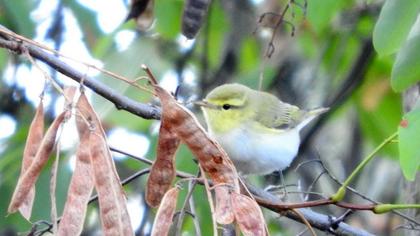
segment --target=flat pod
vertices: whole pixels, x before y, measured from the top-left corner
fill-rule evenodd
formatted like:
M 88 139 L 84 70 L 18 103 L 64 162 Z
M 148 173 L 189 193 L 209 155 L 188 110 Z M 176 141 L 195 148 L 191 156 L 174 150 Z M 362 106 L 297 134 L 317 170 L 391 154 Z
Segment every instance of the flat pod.
M 216 198 L 215 205 L 216 205 L 215 212 L 215 218 L 218 224 L 231 224 L 234 220 L 234 215 L 232 207 L 231 199 L 231 195 L 229 191 L 228 186 L 224 186 L 223 185 L 219 186 L 215 186 L 214 190 L 215 192 L 215 200 Z
M 104 235 L 133 235 L 130 218 L 127 210 L 125 194 L 123 190 L 106 140 L 105 133 L 98 117 L 89 103 L 84 93 L 82 93 L 77 104 L 78 111 L 83 120 L 89 124 L 89 141 L 88 145 L 90 154 L 90 158 L 95 188 L 98 194 L 101 221 Z
M 43 137 L 44 127 L 44 112 L 42 99 L 38 105 L 34 118 L 31 123 L 28 134 L 28 138 L 27 138 L 23 155 L 22 167 L 19 179 L 23 177 L 24 174 L 30 166 L 32 162 L 35 157 L 41 143 Z M 23 217 L 29 221 L 35 196 L 35 186 L 32 186 L 27 196 L 19 208 L 19 212 L 21 213 Z
M 177 187 L 173 187 L 165 193 L 164 197 L 163 197 L 161 205 L 159 206 L 157 214 L 154 221 L 151 235 L 154 236 L 163 236 L 168 235 L 175 211 L 176 207 L 177 199 L 179 193 L 179 189 Z
M 247 196 L 233 192 L 231 195 L 232 207 L 235 217 L 235 219 L 243 235 L 248 236 L 263 236 L 267 235 L 266 232 L 265 221 L 260 208 L 254 200 Z
M 80 116 L 76 116 L 76 123 L 80 141 L 76 153 L 76 165 L 71 179 L 62 217 L 59 226 L 57 235 L 80 235 L 82 231 L 87 208 L 88 202 L 92 192 L 94 185 L 92 174 L 92 169 L 90 160 L 89 135 L 89 128 L 86 121 Z
M 169 129 L 176 134 L 178 138 L 188 146 L 191 151 L 197 158 L 201 166 L 208 176 L 217 184 L 225 184 L 230 186 L 233 191 L 239 192 L 238 175 L 236 169 L 233 164 L 219 144 L 210 138 L 196 119 L 195 116 L 182 106 L 165 90 L 159 86 L 155 86 L 155 90 L 162 104 L 162 119 L 169 125 Z
M 39 176 L 42 169 L 46 164 L 51 153 L 55 145 L 56 138 L 57 132 L 65 117 L 65 111 L 56 117 L 44 136 L 35 156 L 31 164 L 25 172 L 23 176 L 19 179 L 11 200 L 8 210 L 9 213 L 14 213 L 24 202 L 31 190 L 35 185 L 36 181 Z
M 180 143 L 180 141 L 176 135 L 176 134 L 170 131 L 167 123 L 164 118 L 161 123 L 158 143 L 157 154 L 156 159 L 152 166 L 147 183 L 146 194 L 146 202 L 152 207 L 158 207 L 164 195 L 168 190 L 171 186 L 176 174 L 175 166 L 174 161 L 176 151 Z

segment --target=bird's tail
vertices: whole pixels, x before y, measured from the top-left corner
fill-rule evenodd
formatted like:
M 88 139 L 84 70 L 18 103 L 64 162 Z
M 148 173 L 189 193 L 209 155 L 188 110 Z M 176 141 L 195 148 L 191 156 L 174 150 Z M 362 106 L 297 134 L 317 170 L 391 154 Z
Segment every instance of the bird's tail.
M 300 130 L 304 127 L 311 121 L 316 117 L 328 111 L 330 109 L 328 108 L 317 108 L 312 110 L 306 111 L 303 117 L 302 122 L 300 122 L 297 126 L 298 130 Z

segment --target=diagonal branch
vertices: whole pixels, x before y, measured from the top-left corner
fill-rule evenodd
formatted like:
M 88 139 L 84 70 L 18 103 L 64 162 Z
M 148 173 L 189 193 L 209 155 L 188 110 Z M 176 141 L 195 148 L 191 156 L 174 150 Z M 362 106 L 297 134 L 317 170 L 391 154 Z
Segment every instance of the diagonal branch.
M 117 109 L 124 110 L 146 119 L 160 119 L 160 108 L 135 101 L 125 96 L 120 94 L 116 91 L 102 83 L 101 82 L 89 77 L 78 71 L 52 54 L 36 46 L 23 43 L 19 40 L 14 38 L 9 35 L 4 35 L 0 34 L 0 47 L 6 48 L 8 50 L 17 54 L 21 54 L 26 50 L 33 57 L 47 64 L 54 69 L 74 80 L 80 83 L 82 80 L 84 85 L 85 85 L 101 96 L 115 105 Z

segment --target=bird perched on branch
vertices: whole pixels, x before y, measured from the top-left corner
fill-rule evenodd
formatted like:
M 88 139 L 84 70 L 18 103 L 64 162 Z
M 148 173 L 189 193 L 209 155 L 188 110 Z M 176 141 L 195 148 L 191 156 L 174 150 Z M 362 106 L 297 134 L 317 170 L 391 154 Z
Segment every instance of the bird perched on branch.
M 240 173 L 244 175 L 254 174 L 261 175 L 269 174 L 275 171 L 281 171 L 289 166 L 297 154 L 300 143 L 300 137 L 299 132 L 304 127 L 313 119 L 328 110 L 327 108 L 321 108 L 307 111 L 281 101 L 276 97 L 268 93 L 251 89 L 243 85 L 237 84 L 225 84 L 214 89 L 206 96 L 204 100 L 196 103 L 202 107 L 210 136 L 218 141 L 231 159 Z

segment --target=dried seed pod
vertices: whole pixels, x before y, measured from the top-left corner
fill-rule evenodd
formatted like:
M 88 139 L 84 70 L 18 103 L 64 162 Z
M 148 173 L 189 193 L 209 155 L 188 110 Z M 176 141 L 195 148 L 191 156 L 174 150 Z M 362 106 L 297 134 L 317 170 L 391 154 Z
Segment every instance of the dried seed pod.
M 233 164 L 219 144 L 210 138 L 191 112 L 182 106 L 165 90 L 155 84 L 155 90 L 162 104 L 162 115 L 161 120 L 169 125 L 170 131 L 175 133 L 180 140 L 185 143 L 197 158 L 201 166 L 208 176 L 217 184 L 222 184 L 229 185 L 233 191 L 239 192 L 238 175 L 236 169 Z
M 30 166 L 32 162 L 35 157 L 41 143 L 43 137 L 44 125 L 44 112 L 42 99 L 38 106 L 34 117 L 31 123 L 29 130 L 23 155 L 22 167 L 19 179 L 23 177 L 24 174 Z M 32 186 L 28 193 L 27 197 L 24 200 L 19 208 L 19 212 L 21 213 L 23 217 L 29 221 L 31 215 L 33 203 L 35 195 L 35 186 Z
M 98 117 L 89 103 L 84 93 L 82 93 L 77 104 L 78 110 L 82 119 L 90 124 L 89 145 L 92 171 L 93 175 L 94 183 L 98 196 L 100 211 L 100 216 L 104 235 L 134 235 L 126 205 L 126 200 L 124 192 L 120 183 L 120 180 L 115 168 L 109 148 L 106 141 L 105 133 Z
M 232 208 L 231 198 L 228 186 L 218 185 L 220 186 L 215 186 L 214 190 L 215 192 L 216 205 L 215 212 L 215 218 L 218 224 L 231 224 L 234 220 L 234 214 Z
M 88 203 L 90 197 L 94 186 L 90 161 L 89 134 L 89 128 L 85 120 L 83 120 L 81 116 L 76 116 L 76 123 L 80 141 L 76 155 L 76 165 L 72 176 L 62 217 L 59 226 L 57 235 L 61 236 L 62 235 L 80 235 L 82 231 Z
M 168 235 L 169 230 L 172 222 L 176 207 L 177 199 L 179 191 L 178 187 L 173 187 L 166 192 L 162 200 L 162 202 L 158 209 L 158 211 L 154 221 L 152 230 L 151 235 L 154 236 L 163 236 Z
M 50 188 L 51 210 L 51 220 L 53 224 L 51 231 L 56 236 L 58 227 L 57 218 L 58 220 L 57 213 L 56 195 L 57 177 L 58 168 L 60 157 L 60 147 L 58 144 L 57 148 L 57 152 L 53 163 L 51 168 L 50 183 Z M 71 118 L 72 112 L 72 106 L 75 93 L 77 88 L 73 86 L 66 86 L 63 90 L 64 100 L 65 98 L 64 107 L 65 117 L 63 122 L 65 122 Z
M 232 192 L 231 197 L 232 207 L 235 219 L 242 233 L 246 236 L 263 236 L 267 235 L 266 232 L 265 221 L 260 208 L 258 204 L 254 200 L 247 196 Z
M 234 216 L 245 235 L 266 235 L 265 222 L 261 210 L 256 202 L 252 199 L 239 193 L 238 173 L 232 162 L 218 143 L 210 138 L 196 119 L 187 109 L 182 106 L 165 90 L 157 85 L 152 78 L 152 84 L 154 85 L 155 91 L 161 102 L 162 108 L 162 115 L 161 119 L 163 123 L 168 124 L 169 130 L 177 135 L 178 138 L 188 146 L 191 151 L 197 158 L 206 175 L 212 179 L 215 186 L 216 196 L 216 220 L 220 223 L 231 223 Z
M 162 115 L 161 119 L 163 124 L 167 124 L 170 131 L 176 134 L 179 139 L 185 143 L 197 158 L 201 167 L 212 180 L 216 186 L 220 184 L 219 190 L 216 189 L 216 221 L 222 224 L 227 224 L 233 222 L 233 215 L 230 209 L 230 193 L 229 189 L 234 192 L 239 192 L 238 175 L 236 169 L 233 164 L 219 144 L 210 138 L 196 119 L 189 111 L 178 103 L 167 91 L 160 87 L 155 85 L 155 90 L 162 104 Z
M 208 9 L 211 2 L 211 0 L 186 0 L 186 1 L 182 18 L 182 34 L 188 38 L 189 39 L 190 39 L 194 38 L 200 29 L 203 23 L 204 19 L 207 15 Z
M 30 166 L 25 172 L 23 176 L 19 179 L 10 203 L 8 210 L 9 214 L 15 212 L 22 204 L 24 202 L 35 183 L 42 169 L 46 164 L 51 153 L 55 145 L 56 137 L 57 132 L 65 117 L 65 113 L 64 112 L 57 116 L 47 131 L 44 137 Z
M 146 194 L 146 201 L 151 207 L 155 207 L 159 206 L 162 198 L 171 186 L 171 185 L 176 173 L 174 160 L 176 151 L 179 145 L 180 141 L 174 133 L 170 131 L 167 123 L 163 120 L 160 128 L 158 144 L 156 160 L 152 166 L 147 183 Z

